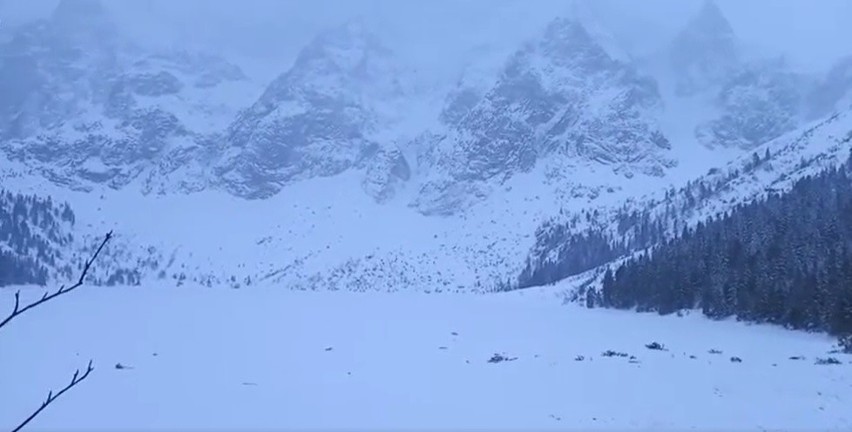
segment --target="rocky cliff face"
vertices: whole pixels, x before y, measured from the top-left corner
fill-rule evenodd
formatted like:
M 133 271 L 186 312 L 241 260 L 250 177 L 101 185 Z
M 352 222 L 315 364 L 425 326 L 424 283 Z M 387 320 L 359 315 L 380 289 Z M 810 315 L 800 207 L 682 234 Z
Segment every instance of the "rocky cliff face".
M 586 30 L 581 23 L 572 19 L 558 19 L 551 23 L 541 37 L 525 46 L 510 58 L 495 85 L 463 116 L 449 116 L 450 124 L 446 133 L 436 137 L 430 157 L 433 166 L 432 177 L 422 188 L 416 204 L 424 212 L 448 213 L 466 198 L 459 195 L 484 195 L 487 188 L 482 183 L 492 181 L 500 182 L 518 173 L 526 172 L 545 160 L 566 165 L 589 163 L 606 165 L 627 176 L 642 174 L 659 176 L 673 163 L 665 154 L 670 145 L 655 123 L 653 113 L 660 108 L 660 98 L 654 81 L 640 75 L 629 65 L 613 58 Z
M 0 38 L 0 94 L 0 152 L 55 182 L 80 190 L 102 185 L 118 189 L 132 186 L 146 193 L 190 192 L 215 187 L 245 198 L 269 198 L 294 181 L 357 171 L 364 191 L 380 203 L 392 200 L 407 183 L 416 208 L 427 214 L 452 214 L 488 196 L 493 188 L 518 175 L 540 169 L 545 183 L 583 183 L 575 174 L 580 168 L 602 168 L 626 179 L 637 175 L 661 177 L 677 162 L 657 122 L 679 116 L 663 103 L 656 80 L 637 72 L 630 57 L 617 50 L 597 26 L 579 13 L 552 21 L 538 36 L 504 59 L 503 50 L 475 49 L 452 89 L 424 87 L 423 76 L 404 63 L 358 20 L 322 33 L 303 49 L 291 67 L 257 93 L 239 68 L 218 57 L 185 51 L 149 52 L 126 41 L 112 23 L 108 13 L 97 0 L 62 1 L 51 17 Z M 794 73 L 781 61 L 746 61 L 732 28 L 714 2 L 709 0 L 667 51 L 666 63 L 674 72 L 679 97 L 700 99 L 714 114 L 688 126 L 703 146 L 750 149 L 799 126 L 803 118 L 816 118 L 849 101 L 849 62 L 841 63 L 811 92 L 812 80 Z M 424 109 L 432 99 L 444 102 L 437 110 Z
M 190 159 L 199 160 L 208 139 L 223 117 L 231 117 L 233 113 L 227 102 L 211 96 L 218 88 L 246 82 L 240 69 L 219 58 L 186 52 L 149 53 L 126 41 L 114 27 L 107 12 L 99 2 L 64 0 L 49 18 L 19 29 L 0 49 L 4 54 L 0 64 L 0 92 L 5 96 L 0 103 L 0 148 L 9 159 L 23 162 L 55 182 L 86 190 L 96 183 L 119 189 L 138 179 L 144 181 L 143 192 L 175 186 L 179 189 L 202 187 L 206 182 L 200 172 L 175 173 Z M 174 176 L 174 182 L 167 181 L 168 174 Z
M 713 0 L 707 0 L 699 11 L 673 41 L 668 52 L 669 65 L 677 97 L 697 99 L 715 112 L 714 116 L 705 120 L 695 128 L 695 137 L 700 144 L 710 147 L 733 148 L 749 150 L 794 129 L 801 124 L 805 96 L 811 83 L 809 78 L 793 72 L 783 59 L 747 59 L 743 46 L 727 19 Z
M 750 150 L 764 143 L 796 128 L 801 124 L 804 98 L 809 81 L 804 77 L 788 71 L 782 61 L 766 62 L 744 66 L 739 73 L 733 75 L 724 83 L 715 100 L 721 115 L 696 129 L 698 141 L 707 146 L 735 147 L 745 150 Z
M 387 142 L 379 142 L 381 135 L 395 119 L 395 108 L 405 96 L 405 90 L 400 80 L 405 73 L 393 54 L 387 49 L 358 22 L 352 22 L 340 28 L 321 34 L 301 52 L 291 69 L 277 78 L 251 107 L 241 113 L 228 129 L 226 136 L 228 152 L 215 169 L 225 188 L 235 194 L 249 198 L 263 198 L 275 193 L 290 181 L 320 176 L 332 176 L 352 168 L 365 166 L 378 153 L 384 158 L 395 150 L 389 148 Z M 373 171 L 383 164 L 372 165 Z

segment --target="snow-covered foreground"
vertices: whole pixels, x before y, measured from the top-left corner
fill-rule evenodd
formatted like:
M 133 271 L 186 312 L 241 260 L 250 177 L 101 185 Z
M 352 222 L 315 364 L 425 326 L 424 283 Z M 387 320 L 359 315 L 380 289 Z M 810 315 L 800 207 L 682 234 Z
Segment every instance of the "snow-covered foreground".
M 678 318 L 566 306 L 549 290 L 536 290 L 496 295 L 452 295 L 309 292 L 258 289 L 160 288 L 85 288 L 26 313 L 0 332 L 0 429 L 9 429 L 38 406 L 49 390 L 66 385 L 75 369 L 94 359 L 96 369 L 89 378 L 53 404 L 30 425 L 30 430 L 389 429 L 618 429 L 823 430 L 852 428 L 852 357 L 828 353 L 833 342 L 827 337 L 730 322 L 712 322 L 695 315 Z M 841 358 L 842 365 L 814 365 L 817 357 Z M 0 305 L 11 307 L 12 291 L 0 289 Z M 643 346 L 653 340 L 665 344 L 669 351 L 652 351 Z M 503 353 L 515 361 L 488 363 L 494 353 Z M 638 358 L 601 356 L 607 350 L 622 351 Z M 27 297 L 38 295 L 38 290 L 26 290 Z

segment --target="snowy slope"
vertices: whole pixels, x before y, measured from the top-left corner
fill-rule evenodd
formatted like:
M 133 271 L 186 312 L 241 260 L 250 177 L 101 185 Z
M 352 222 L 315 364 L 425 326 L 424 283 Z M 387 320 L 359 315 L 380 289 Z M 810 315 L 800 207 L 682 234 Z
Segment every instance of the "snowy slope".
M 133 289 L 86 288 L 19 318 L 1 332 L 0 380 L 6 396 L 0 407 L 0 427 L 9 429 L 39 404 L 48 391 L 66 383 L 72 373 L 93 358 L 95 369 L 90 377 L 45 410 L 31 425 L 32 430 L 70 429 L 101 430 L 367 429 L 612 430 L 848 430 L 852 425 L 852 386 L 852 357 L 829 353 L 833 342 L 825 336 L 785 331 L 779 328 L 710 321 L 696 315 L 682 317 L 566 307 L 549 290 L 486 296 L 403 294 L 298 293 L 278 290 L 230 290 L 187 287 L 181 289 L 154 285 Z M 815 365 L 818 358 L 837 357 L 843 365 Z M 664 344 L 669 351 L 651 351 L 644 346 L 654 341 Z M 514 360 L 489 364 L 495 352 Z M 607 349 L 636 357 L 601 356 Z M 9 291 L 0 291 L 0 305 L 12 300 Z M 36 289 L 24 291 L 28 299 L 41 293 Z
M 362 191 L 362 170 L 355 170 L 333 177 L 311 179 L 294 183 L 269 199 L 247 201 L 214 189 L 193 194 L 139 195 L 106 188 L 90 193 L 69 191 L 44 180 L 25 175 L 8 175 L 6 186 L 23 192 L 60 197 L 70 202 L 78 217 L 77 232 L 81 244 L 93 243 L 109 229 L 116 230 L 115 247 L 124 251 L 111 265 L 134 266 L 139 258 L 147 262 L 140 270 L 144 278 L 179 277 L 182 272 L 187 278 L 210 283 L 267 284 L 296 289 L 399 290 L 485 290 L 515 277 L 522 268 L 527 251 L 533 246 L 535 228 L 550 217 L 563 211 L 572 213 L 595 204 L 618 203 L 633 196 L 664 187 L 667 183 L 661 178 L 654 182 L 635 182 L 614 187 L 619 177 L 606 167 L 581 167 L 574 171 L 578 178 L 553 185 L 541 184 L 547 172 L 540 170 L 514 176 L 487 199 L 452 217 L 428 217 L 409 207 L 405 195 L 380 205 Z
M 589 252 L 575 248 L 583 247 L 569 240 L 573 236 L 599 232 L 612 244 L 628 242 L 632 245 L 621 253 L 628 254 L 654 245 L 646 240 L 634 244 L 644 221 L 650 221 L 650 225 L 661 224 L 664 238 L 680 233 L 683 228 L 722 214 L 739 204 L 751 202 L 768 194 L 788 190 L 798 179 L 838 165 L 847 160 L 852 150 L 852 110 L 846 110 L 764 144 L 752 153 L 735 159 L 723 166 L 710 169 L 705 175 L 686 181 L 682 184 L 643 195 L 635 195 L 616 205 L 592 207 L 580 213 L 569 213 L 551 218 L 538 228 L 536 243 L 530 254 L 530 263 L 520 280 L 522 285 L 529 283 L 528 276 L 533 273 L 533 279 L 549 273 L 565 257 Z M 556 280 L 570 275 L 557 270 Z M 597 265 L 607 264 L 608 259 L 598 260 Z M 593 278 L 601 274 L 593 272 L 589 276 Z M 555 277 L 550 275 L 544 278 L 549 281 Z

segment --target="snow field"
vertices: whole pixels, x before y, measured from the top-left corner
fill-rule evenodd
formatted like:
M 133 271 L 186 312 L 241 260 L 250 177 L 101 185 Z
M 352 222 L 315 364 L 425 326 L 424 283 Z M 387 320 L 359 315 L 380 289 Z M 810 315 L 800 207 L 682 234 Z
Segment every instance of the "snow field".
M 35 409 L 50 389 L 57 390 L 92 358 L 96 368 L 89 378 L 53 404 L 30 425 L 32 430 L 348 429 L 393 430 L 430 429 L 616 429 L 839 430 L 852 428 L 852 357 L 828 353 L 833 343 L 827 336 L 785 331 L 780 328 L 704 320 L 697 312 L 683 317 L 588 309 L 563 304 L 550 288 L 495 295 L 399 293 L 298 292 L 275 289 L 211 289 L 186 285 L 180 288 L 157 286 L 126 288 L 87 287 L 20 316 L 0 333 L 0 427 L 9 429 Z M 842 365 L 816 366 L 816 358 L 840 358 Z M 12 305 L 12 290 L 0 290 L 0 304 Z M 669 351 L 648 350 L 644 345 L 653 341 L 663 343 Z M 601 356 L 607 350 L 626 353 L 637 358 Z M 497 352 L 514 361 L 488 363 Z M 37 297 L 41 289 L 25 289 L 25 298 Z

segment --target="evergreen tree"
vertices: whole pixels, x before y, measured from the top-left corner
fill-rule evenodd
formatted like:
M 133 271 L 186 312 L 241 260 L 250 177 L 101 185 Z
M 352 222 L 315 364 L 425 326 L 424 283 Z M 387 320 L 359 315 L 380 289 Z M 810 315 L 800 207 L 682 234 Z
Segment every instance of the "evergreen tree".
M 825 331 L 841 335 L 852 334 L 852 174 L 852 158 L 842 166 L 798 181 L 788 193 L 774 193 L 764 199 L 734 209 L 723 217 L 709 220 L 681 233 L 678 237 L 660 244 L 647 253 L 626 261 L 613 272 L 607 270 L 602 287 L 604 306 L 670 313 L 682 308 L 700 307 L 705 315 L 716 319 L 734 315 L 743 320 L 781 324 L 792 328 Z M 753 162 L 762 163 L 756 154 Z
M 74 215 L 67 203 L 56 207 L 50 197 L 46 199 L 32 195 L 15 194 L 0 190 L 0 286 L 28 284 L 46 285 L 50 267 L 54 267 L 60 249 L 70 244 L 72 239 L 69 233 L 69 224 L 73 225 Z

